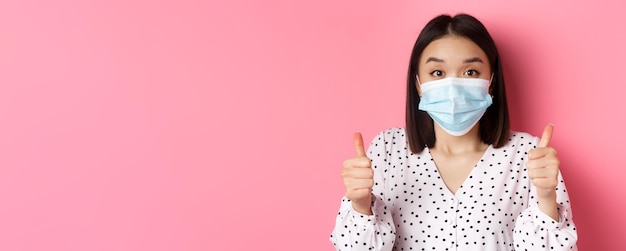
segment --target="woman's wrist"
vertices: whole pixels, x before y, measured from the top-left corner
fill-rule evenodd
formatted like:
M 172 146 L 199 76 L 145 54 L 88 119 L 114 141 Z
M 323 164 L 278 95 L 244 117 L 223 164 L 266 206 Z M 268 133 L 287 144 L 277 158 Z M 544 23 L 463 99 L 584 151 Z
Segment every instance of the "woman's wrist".
M 356 201 L 352 201 L 352 206 L 355 211 L 362 214 L 367 215 L 373 215 L 372 208 L 372 201 L 371 196 L 370 198 L 366 200 Z
M 552 218 L 553 220 L 558 221 L 559 221 L 558 212 L 558 205 L 556 201 L 556 191 L 552 191 L 550 192 L 544 192 L 541 197 L 540 195 L 538 198 L 538 206 L 541 211 Z

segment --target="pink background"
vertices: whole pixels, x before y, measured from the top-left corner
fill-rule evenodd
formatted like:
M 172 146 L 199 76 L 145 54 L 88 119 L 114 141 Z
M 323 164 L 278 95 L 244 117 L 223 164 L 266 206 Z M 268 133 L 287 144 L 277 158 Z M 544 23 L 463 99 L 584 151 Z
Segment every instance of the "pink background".
M 574 219 L 579 228 L 581 250 L 619 250 L 626 235 L 623 190 L 626 92 L 623 76 L 626 54 L 623 27 L 624 5 L 618 1 L 487 1 L 254 1 L 72 1 L 1 1 L 0 10 L 0 250 L 334 250 L 328 239 L 344 189 L 339 176 L 342 160 L 353 155 L 352 132 L 361 131 L 368 143 L 379 130 L 403 125 L 405 76 L 410 50 L 421 27 L 436 14 L 467 12 L 482 20 L 495 38 L 504 60 L 514 129 L 539 135 L 546 123 L 555 123 L 553 142 L 562 160 L 561 168 L 573 200 Z

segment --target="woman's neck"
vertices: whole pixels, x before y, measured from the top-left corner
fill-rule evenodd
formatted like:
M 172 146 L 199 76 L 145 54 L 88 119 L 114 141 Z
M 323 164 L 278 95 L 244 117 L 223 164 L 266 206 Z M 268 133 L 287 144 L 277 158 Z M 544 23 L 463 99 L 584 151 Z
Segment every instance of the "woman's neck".
M 451 154 L 459 154 L 471 152 L 483 152 L 487 149 L 488 145 L 482 142 L 479 136 L 478 131 L 478 125 L 474 126 L 469 132 L 464 135 L 460 136 L 455 136 L 451 135 L 446 132 L 439 126 L 435 123 L 435 130 L 436 141 L 434 147 L 430 150 L 440 151 L 444 153 Z

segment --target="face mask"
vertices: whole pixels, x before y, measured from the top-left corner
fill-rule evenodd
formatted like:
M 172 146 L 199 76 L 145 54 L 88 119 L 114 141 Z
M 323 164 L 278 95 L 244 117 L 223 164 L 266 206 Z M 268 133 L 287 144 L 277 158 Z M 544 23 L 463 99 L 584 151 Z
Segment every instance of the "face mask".
M 443 79 L 430 81 L 420 85 L 422 96 L 419 105 L 419 110 L 426 111 L 438 125 L 451 135 L 458 136 L 464 135 L 476 125 L 486 110 L 492 103 L 492 99 L 488 91 L 490 80 L 474 78 L 455 78 L 449 77 Z

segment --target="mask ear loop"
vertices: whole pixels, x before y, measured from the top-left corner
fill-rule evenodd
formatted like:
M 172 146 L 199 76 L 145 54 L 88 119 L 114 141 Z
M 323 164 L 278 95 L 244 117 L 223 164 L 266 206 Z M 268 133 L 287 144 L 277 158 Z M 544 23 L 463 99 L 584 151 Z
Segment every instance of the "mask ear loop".
M 491 78 L 489 82 L 489 87 L 490 87 L 493 80 L 494 76 L 495 73 L 492 73 Z M 495 97 L 490 93 L 491 98 L 493 99 Z M 491 88 L 488 89 L 491 90 Z
M 419 76 L 416 74 L 415 76 L 418 84 L 416 88 L 418 93 L 418 95 L 421 99 L 421 95 L 420 88 L 419 86 L 421 85 L 420 79 L 419 81 Z

